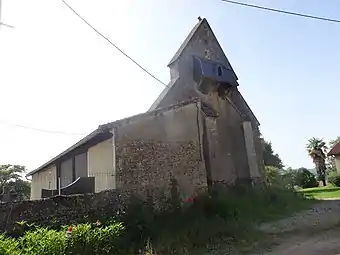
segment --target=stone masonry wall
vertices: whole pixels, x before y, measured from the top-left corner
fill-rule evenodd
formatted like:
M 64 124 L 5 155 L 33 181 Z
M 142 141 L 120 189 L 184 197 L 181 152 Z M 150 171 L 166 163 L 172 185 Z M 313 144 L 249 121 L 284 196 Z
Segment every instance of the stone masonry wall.
M 189 195 L 199 189 L 207 187 L 207 176 L 201 151 L 202 149 L 202 141 L 201 112 L 195 102 L 176 109 L 156 115 L 150 116 L 115 128 L 116 164 L 116 184 L 117 188 L 131 189 L 141 188 L 144 190 L 159 188 L 167 189 L 171 179 L 176 179 L 181 193 L 185 196 Z
M 6 231 L 11 233 L 16 225 L 17 222 L 24 221 L 28 223 L 34 223 L 40 225 L 50 225 L 56 222 L 63 225 L 68 224 L 73 224 L 77 222 L 81 222 L 87 219 L 99 219 L 106 216 L 111 217 L 115 216 L 123 211 L 128 201 L 129 193 L 128 191 L 116 190 L 113 190 L 92 194 L 68 196 L 61 196 L 53 197 L 48 199 L 2 203 L 0 205 L 0 232 Z
M 200 147 L 198 143 L 194 141 L 168 143 L 161 141 L 146 141 L 134 140 L 116 144 L 117 162 L 117 166 L 116 179 L 118 184 L 127 189 L 135 189 L 152 190 L 159 187 L 166 189 L 173 178 L 177 180 L 180 189 L 184 196 L 194 192 L 198 188 L 206 185 L 206 181 L 207 177 L 205 172 L 201 171 Z

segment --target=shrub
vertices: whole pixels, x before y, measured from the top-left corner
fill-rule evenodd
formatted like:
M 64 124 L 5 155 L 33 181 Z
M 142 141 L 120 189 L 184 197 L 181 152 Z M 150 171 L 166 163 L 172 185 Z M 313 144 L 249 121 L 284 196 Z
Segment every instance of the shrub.
M 214 188 L 210 193 L 204 192 L 190 199 L 185 199 L 182 205 L 178 211 L 175 203 L 169 207 L 170 202 L 166 200 L 159 210 L 148 209 L 148 204 L 141 201 L 135 201 L 135 206 L 130 206 L 131 211 L 133 207 L 133 214 L 128 210 L 128 218 L 124 219 L 128 236 L 128 242 L 137 244 L 134 240 L 140 240 L 136 249 L 141 249 L 151 242 L 154 249 L 161 254 L 182 254 L 198 247 L 205 246 L 211 242 L 216 241 L 222 238 L 235 238 L 243 235 L 251 230 L 254 223 L 277 219 L 287 214 L 299 209 L 305 208 L 307 202 L 302 195 L 287 189 L 276 186 L 254 188 L 250 187 L 220 188 Z
M 282 187 L 288 189 L 293 190 L 296 185 L 296 179 L 297 171 L 295 170 L 289 169 L 285 170 L 283 169 L 279 169 L 273 166 L 265 166 L 264 171 L 264 175 L 266 179 L 267 185 L 271 186 L 275 186 Z
M 314 174 L 309 171 L 305 168 L 300 168 L 299 170 L 298 168 L 296 175 L 296 179 L 295 181 L 297 186 L 299 186 L 303 188 L 310 188 L 317 187 L 318 185 L 318 183 L 316 179 Z
M 29 231 L 24 234 L 24 236 L 19 239 L 21 254 L 28 255 L 49 255 L 64 254 L 65 248 L 66 247 L 65 240 L 65 233 L 61 231 L 51 230 L 44 228 L 39 228 L 34 231 Z
M 279 169 L 273 166 L 265 166 L 264 169 L 264 175 L 266 179 L 266 181 L 268 185 L 272 185 L 278 182 L 280 180 L 278 180 L 280 176 Z
M 70 235 L 66 236 L 66 226 L 60 230 L 53 230 L 46 228 L 38 228 L 33 231 L 26 231 L 22 237 L 15 239 L 0 235 L 0 255 L 47 255 L 76 254 L 88 255 L 96 254 L 101 255 L 110 254 L 125 255 L 130 254 L 130 246 L 122 242 L 121 235 L 124 229 L 121 223 L 110 222 L 106 225 L 96 224 L 79 224 L 74 226 Z
M 18 255 L 20 254 L 18 248 L 19 244 L 16 239 L 5 237 L 5 236 L 0 234 L 0 254 L 3 255 Z
M 335 186 L 340 187 L 340 174 L 339 174 L 335 172 L 331 173 L 328 177 L 328 182 L 334 185 Z
M 109 254 L 126 254 L 124 250 L 123 252 L 120 245 L 121 241 L 120 237 L 124 229 L 121 223 L 112 223 L 105 226 L 98 222 L 97 224 L 79 224 L 72 228 L 72 232 L 69 236 L 66 241 L 67 250 L 67 254 L 76 254 L 89 255 L 96 254 L 100 255 Z
M 24 232 L 22 237 L 16 239 L 6 238 L 0 235 L 0 255 L 26 255 L 95 254 L 101 255 L 108 254 L 127 255 L 147 253 L 144 247 L 148 247 L 149 254 L 171 254 L 197 254 L 193 250 L 211 243 L 225 243 L 225 238 L 241 238 L 251 230 L 254 223 L 276 219 L 295 210 L 300 209 L 305 205 L 303 197 L 292 191 L 275 185 L 267 187 L 263 186 L 257 188 L 247 187 L 221 188 L 213 188 L 208 192 L 193 195 L 183 200 L 178 191 L 177 185 L 174 181 L 171 186 L 171 198 L 162 197 L 158 202 L 157 207 L 153 206 L 154 202 L 150 199 L 146 201 L 140 198 L 133 198 L 130 203 L 125 215 L 121 217 L 121 223 L 115 221 L 93 224 L 88 223 L 74 225 L 70 234 L 66 236 L 66 226 L 58 230 L 36 227 L 32 230 Z M 24 223 L 20 226 L 25 229 Z

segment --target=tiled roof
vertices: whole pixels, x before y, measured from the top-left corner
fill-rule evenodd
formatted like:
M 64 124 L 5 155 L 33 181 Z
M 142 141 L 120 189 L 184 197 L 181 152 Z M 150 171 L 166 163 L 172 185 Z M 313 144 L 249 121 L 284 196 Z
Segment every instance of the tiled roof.
M 338 143 L 328 152 L 328 156 L 335 155 L 340 155 L 340 142 Z

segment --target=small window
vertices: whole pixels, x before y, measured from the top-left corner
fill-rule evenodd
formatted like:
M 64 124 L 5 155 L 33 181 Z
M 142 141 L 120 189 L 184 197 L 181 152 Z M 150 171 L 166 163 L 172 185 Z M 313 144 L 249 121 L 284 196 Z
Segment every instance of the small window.
M 221 66 L 218 66 L 217 71 L 218 76 L 222 76 L 222 70 Z

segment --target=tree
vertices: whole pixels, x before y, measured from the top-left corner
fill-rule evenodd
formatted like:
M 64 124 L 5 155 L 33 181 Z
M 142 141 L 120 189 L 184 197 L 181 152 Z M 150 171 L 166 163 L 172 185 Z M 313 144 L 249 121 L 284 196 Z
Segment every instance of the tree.
M 297 173 L 298 171 L 289 167 L 288 168 L 283 170 L 281 176 L 282 182 L 285 187 L 291 189 L 295 189 L 293 188 L 297 185 L 296 181 L 297 177 Z
M 322 181 L 324 187 L 325 185 L 326 187 L 326 162 L 325 164 L 326 156 L 326 152 L 328 148 L 327 147 L 325 142 L 321 139 L 313 137 L 314 138 L 309 139 L 307 144 L 306 146 L 309 156 L 312 158 L 315 165 L 319 181 Z
M 299 168 L 297 171 L 295 182 L 295 184 L 303 188 L 310 188 L 317 187 L 318 185 L 317 181 L 314 175 L 315 174 L 313 174 L 305 168 Z
M 28 199 L 30 198 L 31 188 L 31 183 L 28 181 L 27 181 L 21 179 L 17 179 L 19 180 L 9 182 L 8 185 L 9 190 L 13 190 L 16 192 L 18 201 L 19 200 L 23 200 Z
M 266 181 L 268 185 L 272 185 L 274 184 L 278 181 L 280 174 L 279 169 L 277 167 L 271 166 L 265 166 L 264 169 L 264 175 L 266 179 Z
M 271 142 L 268 142 L 264 140 L 264 151 L 263 155 L 264 165 L 267 166 L 271 166 L 275 167 L 279 169 L 282 169 L 284 166 L 282 162 L 282 161 L 277 153 L 274 153 Z
M 22 180 L 22 178 L 21 174 L 23 174 L 26 170 L 27 169 L 23 166 L 6 164 L 8 165 L 0 165 L 0 194 L 2 190 L 2 194 L 3 193 L 7 190 L 13 190 L 17 193 L 18 197 L 22 199 L 27 197 L 28 195 L 29 197 L 30 187 L 30 183 L 26 181 Z

